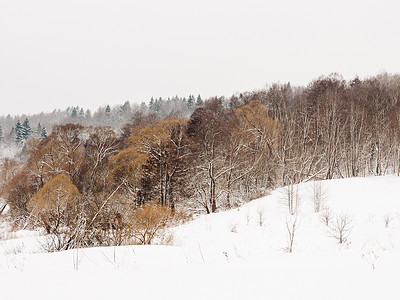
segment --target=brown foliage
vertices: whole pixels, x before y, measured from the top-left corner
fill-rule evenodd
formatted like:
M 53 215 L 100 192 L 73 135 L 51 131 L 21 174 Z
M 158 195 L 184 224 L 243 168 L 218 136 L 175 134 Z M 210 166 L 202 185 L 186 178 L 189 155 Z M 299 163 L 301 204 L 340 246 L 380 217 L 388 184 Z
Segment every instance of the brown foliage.
M 135 201 L 136 203 L 141 204 L 142 200 L 139 194 L 142 175 L 142 168 L 147 160 L 147 155 L 141 153 L 132 148 L 127 149 L 123 150 L 116 155 L 110 159 L 109 166 L 110 174 L 108 179 L 113 182 L 117 185 L 122 184 L 122 189 L 126 191 Z
M 74 227 L 80 212 L 81 195 L 76 187 L 72 183 L 68 176 L 61 174 L 55 177 L 43 186 L 43 188 L 32 197 L 29 202 L 27 208 L 42 224 L 48 233 L 53 233 L 57 234 L 65 231 L 69 232 Z
M 0 195 L 3 195 L 4 189 L 4 187 L 7 182 L 8 181 L 15 176 L 21 167 L 21 163 L 9 158 L 2 158 L 0 162 Z
M 175 207 L 176 199 L 180 191 L 179 187 L 182 183 L 180 182 L 183 178 L 185 166 L 184 164 L 187 157 L 187 137 L 185 131 L 186 119 L 167 119 L 155 124 L 151 124 L 141 128 L 137 128 L 133 129 L 129 140 L 132 150 L 137 152 L 147 160 L 143 170 L 143 185 L 142 189 L 146 191 L 151 191 L 158 195 L 161 205 L 167 204 L 172 209 Z M 155 195 L 145 195 L 149 193 L 142 193 L 146 200 L 154 199 Z
M 250 146 L 256 151 L 261 150 L 262 147 L 266 147 L 267 154 L 272 155 L 278 144 L 280 132 L 281 132 L 279 120 L 270 118 L 268 114 L 268 109 L 266 105 L 262 104 L 258 100 L 253 100 L 248 104 L 236 110 L 236 114 L 239 124 L 239 130 L 250 139 L 248 142 Z
M 138 208 L 135 212 L 132 217 L 131 226 L 131 234 L 134 239 L 141 244 L 145 245 L 147 244 L 151 244 L 154 239 L 160 231 L 170 225 L 174 225 L 187 219 L 187 215 L 182 211 L 175 212 L 167 207 L 166 206 L 162 206 L 156 201 L 152 201 L 154 202 L 147 203 Z
M 84 151 L 82 135 L 84 127 L 80 125 L 71 124 L 60 126 L 55 126 L 52 133 L 47 138 L 42 141 L 34 140 L 29 144 L 28 155 L 28 165 L 40 189 L 50 179 L 59 174 L 66 174 L 75 182 L 77 182 L 80 169 L 84 161 Z
M 37 191 L 35 187 L 31 183 L 31 177 L 28 170 L 24 168 L 10 179 L 6 184 L 4 188 L 4 193 L 6 201 L 9 206 L 11 215 L 13 218 L 16 226 L 22 224 L 29 213 L 27 209 L 27 205 L 29 201 L 33 194 Z

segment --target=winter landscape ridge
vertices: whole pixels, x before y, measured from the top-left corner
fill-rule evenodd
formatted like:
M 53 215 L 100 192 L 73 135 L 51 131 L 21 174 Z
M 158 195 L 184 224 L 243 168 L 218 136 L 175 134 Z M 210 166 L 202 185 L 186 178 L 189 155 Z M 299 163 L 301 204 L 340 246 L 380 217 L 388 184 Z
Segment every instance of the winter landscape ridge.
M 170 229 L 164 233 L 172 236 L 171 246 L 154 245 L 148 246 L 125 246 L 76 249 L 54 253 L 44 253 L 41 246 L 42 236 L 36 231 L 9 232 L 3 227 L 0 243 L 0 261 L 1 299 L 101 299 L 124 298 L 159 299 L 400 299 L 397 276 L 400 265 L 400 178 L 395 176 L 321 180 L 321 210 L 315 213 L 314 200 L 316 182 L 302 183 L 295 187 L 299 205 L 296 219 L 289 213 L 286 201 L 287 187 L 274 190 L 271 194 L 234 209 L 209 215 L 202 215 L 187 223 Z M 349 225 L 343 243 L 339 243 L 335 222 L 345 215 Z M 289 252 L 290 240 L 289 232 L 295 227 L 292 252 Z M 327 210 L 330 214 L 329 225 L 325 225 Z
M 0 300 L 92 299 L 231 300 L 315 300 L 400 300 L 399 278 L 400 262 L 400 17 L 400 1 L 302 1 L 222 0 L 187 1 L 83 0 L 61 1 L 0 1 L 0 234 Z

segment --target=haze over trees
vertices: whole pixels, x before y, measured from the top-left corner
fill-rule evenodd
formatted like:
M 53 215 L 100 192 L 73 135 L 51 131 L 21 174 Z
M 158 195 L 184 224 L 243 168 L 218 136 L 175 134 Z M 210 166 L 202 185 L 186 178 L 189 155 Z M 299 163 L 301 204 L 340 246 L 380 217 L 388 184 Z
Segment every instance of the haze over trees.
M 146 212 L 145 220 L 159 220 L 160 228 L 177 216 L 181 208 L 193 213 L 202 212 L 211 213 L 236 206 L 264 194 L 273 187 L 313 180 L 375 175 L 400 174 L 400 75 L 381 74 L 370 78 L 346 81 L 337 73 L 315 80 L 305 87 L 294 87 L 289 84 L 273 84 L 262 90 L 240 93 L 229 98 L 214 97 L 204 101 L 199 97 L 163 99 L 151 99 L 148 105 L 132 106 L 127 102 L 117 108 L 105 107 L 94 113 L 76 107 L 46 115 L 25 118 L 12 125 L 15 120 L 10 117 L 0 119 L 2 139 L 14 143 L 24 151 L 18 160 L 3 159 L 1 168 L 3 182 L 2 193 L 8 204 L 16 226 L 38 226 L 58 236 L 56 249 L 80 246 L 120 244 L 130 239 L 143 244 L 150 239 L 132 220 L 142 212 Z M 49 121 L 57 116 L 63 116 L 58 123 Z M 150 212 L 162 215 L 152 219 Z M 50 131 L 48 123 L 54 125 Z

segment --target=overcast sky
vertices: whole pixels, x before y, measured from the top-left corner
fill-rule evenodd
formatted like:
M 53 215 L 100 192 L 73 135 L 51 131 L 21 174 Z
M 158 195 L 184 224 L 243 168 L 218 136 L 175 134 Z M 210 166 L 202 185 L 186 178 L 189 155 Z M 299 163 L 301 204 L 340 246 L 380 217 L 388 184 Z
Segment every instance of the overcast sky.
M 125 101 L 138 102 L 147 101 L 152 97 L 186 96 L 199 93 L 205 98 L 215 95 L 229 96 L 235 93 L 264 87 L 267 83 L 288 82 L 295 84 L 306 84 L 320 75 L 338 72 L 348 79 L 358 75 L 363 77 L 383 72 L 400 73 L 400 6 L 397 1 L 344 1 L 302 0 L 272 1 L 250 0 L 241 1 L 229 0 L 158 0 L 154 1 L 118 0 L 0 0 L 0 115 L 32 113 L 77 105 L 93 109 L 106 104 L 121 104 Z

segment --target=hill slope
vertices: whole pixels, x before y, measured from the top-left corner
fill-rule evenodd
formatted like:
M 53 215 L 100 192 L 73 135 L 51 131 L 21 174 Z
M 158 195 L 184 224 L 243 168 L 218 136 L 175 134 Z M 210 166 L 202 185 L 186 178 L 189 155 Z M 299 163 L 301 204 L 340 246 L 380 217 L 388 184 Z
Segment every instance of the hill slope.
M 313 206 L 314 183 L 308 183 L 293 187 L 300 199 L 297 217 L 290 215 L 287 205 L 287 189 L 283 188 L 274 191 L 268 196 L 251 202 L 237 209 L 212 215 L 204 215 L 189 223 L 171 230 L 174 237 L 174 246 L 131 246 L 72 250 L 58 253 L 29 253 L 40 251 L 40 237 L 35 237 L 30 233 L 18 233 L 14 239 L 0 241 L 0 262 L 1 294 L 3 299 L 50 299 L 54 297 L 61 299 L 79 298 L 100 299 L 120 298 L 171 299 L 398 299 L 400 295 L 396 290 L 397 279 L 395 275 L 400 267 L 400 177 L 382 177 L 359 178 L 325 181 L 321 183 L 323 209 L 317 214 Z M 341 245 L 336 237 L 335 221 L 344 216 L 349 228 Z M 296 220 L 292 254 L 287 251 L 289 246 L 288 229 L 292 228 Z M 327 207 L 331 213 L 330 227 L 322 221 Z

